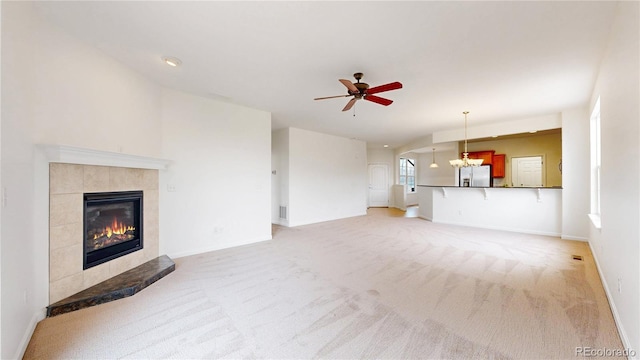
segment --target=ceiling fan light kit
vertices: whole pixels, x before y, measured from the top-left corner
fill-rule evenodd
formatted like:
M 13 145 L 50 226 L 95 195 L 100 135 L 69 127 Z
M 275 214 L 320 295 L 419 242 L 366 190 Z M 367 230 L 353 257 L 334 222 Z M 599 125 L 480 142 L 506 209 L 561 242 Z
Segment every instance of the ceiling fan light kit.
M 339 79 L 339 82 L 343 84 L 347 89 L 347 95 L 341 95 L 316 98 L 313 100 L 320 100 L 344 97 L 352 97 L 342 110 L 343 111 L 347 111 L 351 109 L 357 100 L 363 99 L 385 106 L 389 105 L 394 102 L 388 99 L 373 95 L 374 94 L 398 89 L 402 88 L 402 84 L 399 82 L 394 82 L 370 88 L 368 84 L 360 81 L 363 77 L 363 73 L 358 72 L 353 75 L 356 80 L 355 84 L 346 79 Z

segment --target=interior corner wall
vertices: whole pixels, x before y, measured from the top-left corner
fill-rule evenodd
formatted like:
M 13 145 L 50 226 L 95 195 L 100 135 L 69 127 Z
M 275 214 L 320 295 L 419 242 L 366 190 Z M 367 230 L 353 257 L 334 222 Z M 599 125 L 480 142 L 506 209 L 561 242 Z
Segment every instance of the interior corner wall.
M 270 117 L 269 113 L 166 90 L 93 47 L 69 35 L 38 17 L 32 2 L 4 2 L 1 6 L 2 85 L 0 180 L 7 196 L 6 205 L 1 212 L 0 329 L 1 358 L 20 358 L 38 321 L 43 317 L 48 301 L 48 203 L 48 163 L 36 145 L 42 143 L 165 158 L 172 161 L 169 170 L 160 172 L 161 250 L 172 256 L 268 239 L 271 235 L 270 218 Z M 185 231 L 185 224 L 197 220 L 195 228 Z M 175 185 L 176 192 L 167 192 L 167 184 Z
M 6 206 L 2 212 L 1 327 L 2 358 L 20 358 L 37 323 L 43 317 L 48 301 L 49 255 L 48 230 L 48 162 L 35 145 L 40 143 L 66 145 L 100 150 L 122 152 L 136 155 L 159 156 L 159 144 L 160 91 L 159 87 L 100 51 L 74 38 L 39 18 L 32 2 L 2 2 L 2 100 L 1 161 L 2 185 L 6 192 Z
M 168 89 L 162 89 L 162 157 L 172 161 L 167 170 L 160 173 L 160 235 L 160 252 L 173 257 L 179 257 L 271 239 L 271 113 L 205 98 Z
M 365 215 L 367 206 L 367 188 L 368 181 L 366 143 L 360 140 L 350 139 L 294 128 L 289 128 L 289 226 L 295 226 L 356 216 Z
M 280 218 L 280 205 L 288 210 L 289 202 L 289 128 L 276 130 L 272 132 L 272 147 L 271 151 L 272 173 L 272 202 L 271 223 L 288 226 L 288 215 L 283 214 L 284 218 Z
M 562 205 L 562 238 L 567 239 L 584 241 L 588 239 L 589 233 L 589 223 L 588 216 L 590 208 L 590 186 L 589 182 L 590 176 L 588 159 L 590 118 L 590 114 L 585 107 L 562 112 Z
M 640 2 L 619 2 L 616 17 L 612 26 L 607 49 L 601 64 L 589 109 L 593 109 L 596 99 L 600 96 L 601 140 L 601 230 L 590 226 L 589 242 L 594 253 L 615 318 L 626 346 L 640 353 L 640 221 L 640 188 L 637 183 L 640 178 L 640 124 L 640 102 L 640 73 L 639 69 L 640 57 Z M 586 147 L 583 151 L 583 159 L 589 155 Z

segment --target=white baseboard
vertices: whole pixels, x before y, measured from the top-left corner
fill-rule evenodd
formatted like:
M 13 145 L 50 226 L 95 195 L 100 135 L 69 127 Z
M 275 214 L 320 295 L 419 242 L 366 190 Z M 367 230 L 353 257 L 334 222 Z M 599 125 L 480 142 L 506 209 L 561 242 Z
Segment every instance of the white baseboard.
M 614 320 L 617 329 L 621 337 L 624 349 L 631 349 L 630 343 L 627 335 L 621 323 L 619 314 L 616 307 L 615 303 L 611 294 L 610 288 L 603 273 L 599 264 L 598 259 L 596 253 L 592 247 L 592 243 L 588 242 L 590 250 L 593 256 L 595 264 L 603 286 Z M 638 360 L 639 351 L 635 348 L 636 352 L 634 357 L 629 356 L 629 359 L 633 359 Z
M 260 242 L 272 240 L 272 235 L 251 239 L 247 239 L 229 246 L 214 246 L 192 250 L 174 253 L 168 254 L 171 258 L 179 258 L 194 255 L 200 254 L 213 251 L 236 247 Z
M 13 358 L 16 359 L 22 359 L 32 336 L 38 323 L 43 320 L 46 316 L 46 309 L 42 309 L 34 313 L 24 334 Z
M 461 223 L 445 221 L 437 221 L 431 220 L 432 222 L 437 223 L 460 226 L 479 228 L 486 229 L 502 231 L 513 232 L 527 234 L 547 236 L 560 237 L 561 233 L 552 232 L 548 231 L 537 231 L 528 229 L 514 228 L 494 226 L 481 226 L 474 224 L 470 225 Z
M 330 221 L 345 219 L 354 217 L 363 216 L 367 216 L 366 209 L 364 210 L 366 211 L 343 216 L 327 218 L 318 218 L 295 223 L 291 223 L 290 221 L 288 227 L 294 227 L 315 224 Z
M 562 236 L 561 234 L 561 239 L 568 240 L 573 240 L 577 241 L 588 242 L 588 238 L 576 236 L 567 235 L 563 234 Z

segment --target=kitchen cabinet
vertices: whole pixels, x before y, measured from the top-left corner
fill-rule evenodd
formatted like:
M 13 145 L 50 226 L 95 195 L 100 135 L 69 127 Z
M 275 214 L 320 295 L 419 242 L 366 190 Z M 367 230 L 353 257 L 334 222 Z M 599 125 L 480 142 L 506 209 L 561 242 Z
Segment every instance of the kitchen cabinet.
M 468 157 L 471 159 L 483 159 L 483 165 L 492 165 L 492 178 L 505 178 L 505 154 L 495 154 L 495 150 L 487 150 L 485 151 L 481 151 L 469 152 Z
M 493 150 L 490 150 L 486 151 L 481 151 L 469 152 L 467 156 L 471 159 L 483 159 L 483 165 L 489 164 L 493 165 L 493 158 L 495 151 Z
M 492 166 L 492 174 L 494 178 L 504 178 L 505 176 L 505 163 L 506 155 L 504 154 L 495 154 L 493 155 Z

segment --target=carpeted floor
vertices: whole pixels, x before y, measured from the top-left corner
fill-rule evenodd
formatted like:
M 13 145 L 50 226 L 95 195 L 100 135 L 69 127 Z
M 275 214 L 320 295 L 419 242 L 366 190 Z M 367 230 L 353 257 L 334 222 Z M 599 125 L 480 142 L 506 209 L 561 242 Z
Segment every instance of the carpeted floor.
M 562 240 L 556 238 L 436 224 L 422 219 L 403 217 L 401 212 L 391 209 L 371 209 L 364 216 L 292 228 L 274 227 L 274 240 L 246 246 L 176 259 L 176 271 L 133 297 L 47 319 L 38 324 L 25 355 L 26 359 L 53 358 L 236 358 L 305 359 L 309 358 L 351 359 L 355 358 L 418 359 L 453 358 L 542 359 L 559 358 L 576 359 L 576 347 L 623 349 L 587 243 Z M 584 261 L 572 260 L 573 254 L 583 256 Z

